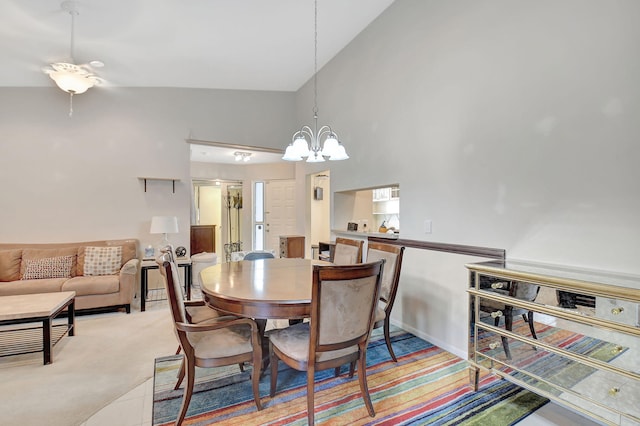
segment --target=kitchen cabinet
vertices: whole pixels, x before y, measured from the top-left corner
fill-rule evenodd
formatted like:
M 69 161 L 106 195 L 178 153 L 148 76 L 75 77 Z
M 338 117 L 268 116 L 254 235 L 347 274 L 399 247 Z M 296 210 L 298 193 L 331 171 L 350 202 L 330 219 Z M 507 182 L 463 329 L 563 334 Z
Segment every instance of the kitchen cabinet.
M 469 358 L 471 386 L 477 391 L 480 370 L 485 369 L 515 384 L 532 391 L 604 424 L 619 425 L 640 425 L 640 294 L 640 277 L 567 267 L 505 260 L 468 264 L 470 284 L 468 291 L 470 298 Z M 595 301 L 595 307 L 582 306 L 564 307 L 559 302 L 558 291 L 587 296 Z M 512 310 L 519 309 L 531 315 L 536 338 L 526 323 L 515 316 L 510 331 L 501 317 Z M 510 290 L 517 282 L 539 287 L 538 296 L 532 301 L 517 297 Z

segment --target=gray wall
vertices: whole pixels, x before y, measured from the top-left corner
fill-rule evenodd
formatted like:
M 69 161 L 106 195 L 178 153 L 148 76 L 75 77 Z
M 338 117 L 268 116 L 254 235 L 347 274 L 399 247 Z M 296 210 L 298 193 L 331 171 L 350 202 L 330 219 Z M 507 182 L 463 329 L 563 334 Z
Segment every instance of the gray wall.
M 639 1 L 569 0 L 514 1 L 510 0 L 396 0 L 390 7 L 320 72 L 318 80 L 320 124 L 330 124 L 345 143 L 351 160 L 304 168 L 306 173 L 331 166 L 331 189 L 337 191 L 400 183 L 401 192 L 401 238 L 505 248 L 509 257 L 634 273 L 640 273 L 640 171 L 636 165 L 640 159 L 640 50 Z M 464 257 L 423 254 L 410 250 L 401 281 L 399 305 L 394 310 L 393 319 L 459 355 L 465 351 L 466 306 Z M 312 105 L 312 87 L 309 82 L 297 95 L 298 122 L 310 122 L 307 105 Z M 424 220 L 432 220 L 432 234 L 424 234 Z M 345 224 L 333 222 L 333 227 L 344 228 Z
M 293 123 L 294 93 L 182 89 L 139 89 L 102 87 L 74 97 L 74 117 L 68 118 L 68 95 L 55 88 L 0 88 L 0 181 L 3 185 L 0 200 L 0 242 L 62 242 L 108 238 L 135 237 L 144 245 L 158 242 L 158 236 L 148 234 L 151 216 L 156 215 L 179 215 L 180 235 L 169 236 L 172 242 L 189 247 L 190 202 L 191 198 L 189 146 L 184 140 L 190 137 L 205 140 L 282 148 L 282 141 L 288 141 Z M 139 176 L 180 178 L 173 194 L 170 182 L 148 182 L 146 194 Z
M 330 169 L 332 192 L 396 183 L 401 184 L 401 236 L 405 238 L 505 248 L 512 257 L 640 274 L 639 173 L 640 95 L 639 2 L 607 0 L 397 0 L 319 73 L 319 124 L 332 124 L 346 145 L 352 160 L 317 165 L 295 164 L 300 200 L 307 196 L 304 174 Z M 0 89 L 0 177 L 3 187 L 0 202 L 0 241 L 64 241 L 137 236 L 145 244 L 151 215 L 178 214 L 182 230 L 177 242 L 188 245 L 190 165 L 185 137 L 282 148 L 297 126 L 311 121 L 312 88 L 309 83 L 296 94 L 231 91 L 96 88 L 76 98 L 74 118 L 67 118 L 68 98 L 57 89 Z M 466 348 L 465 258 L 410 251 L 407 256 L 394 320 L 460 355 Z M 145 194 L 137 177 L 147 175 L 182 178 L 174 195 L 167 183 L 153 183 Z M 423 221 L 433 220 L 433 234 L 423 233 Z M 300 232 L 304 231 L 306 211 L 299 208 Z

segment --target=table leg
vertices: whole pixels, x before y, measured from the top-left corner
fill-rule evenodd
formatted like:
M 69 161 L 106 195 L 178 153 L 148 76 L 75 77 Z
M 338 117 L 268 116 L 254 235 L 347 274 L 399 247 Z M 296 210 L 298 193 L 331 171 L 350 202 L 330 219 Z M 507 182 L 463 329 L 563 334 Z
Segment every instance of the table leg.
M 145 306 L 147 290 L 147 275 L 148 271 L 146 268 L 142 268 L 141 271 L 141 280 L 140 294 L 141 308 L 141 312 L 145 312 Z
M 68 306 L 67 310 L 68 320 L 68 335 L 70 336 L 74 336 L 75 334 L 75 326 L 74 322 L 75 318 L 75 299 L 72 299 L 72 300 Z
M 52 363 L 52 347 L 51 343 L 52 325 L 52 320 L 50 317 L 43 319 L 43 326 L 42 324 L 43 332 L 43 361 L 45 365 Z
M 255 319 L 258 329 L 258 333 L 260 337 L 261 341 L 262 355 L 262 375 L 268 367 L 270 362 L 269 355 L 269 342 L 268 338 L 265 334 L 265 332 L 267 321 L 266 319 Z
M 191 300 L 191 296 L 192 274 L 192 266 L 193 265 L 189 264 L 185 266 L 185 289 L 187 300 Z

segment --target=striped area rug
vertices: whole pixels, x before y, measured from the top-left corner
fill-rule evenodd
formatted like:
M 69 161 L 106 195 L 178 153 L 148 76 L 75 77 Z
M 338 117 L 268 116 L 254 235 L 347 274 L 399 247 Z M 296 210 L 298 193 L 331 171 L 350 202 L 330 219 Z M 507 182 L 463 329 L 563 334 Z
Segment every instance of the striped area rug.
M 409 333 L 396 329 L 392 335 L 394 350 L 398 358 L 398 364 L 391 361 L 382 337 L 378 332 L 373 336 L 368 347 L 367 377 L 372 401 L 376 412 L 375 419 L 369 416 L 362 400 L 357 378 L 349 379 L 346 366 L 337 379 L 330 370 L 316 373 L 315 416 L 317 424 L 338 425 L 446 425 L 462 424 L 499 426 L 514 424 L 549 401 L 492 375 L 482 374 L 479 392 L 472 392 L 469 386 L 468 364 L 463 360 Z M 206 425 L 217 423 L 228 425 L 305 425 L 307 421 L 306 410 L 306 376 L 304 372 L 297 372 L 280 363 L 279 368 L 277 393 L 273 399 L 269 397 L 269 372 L 261 379 L 260 388 L 264 409 L 257 412 L 253 399 L 248 371 L 241 373 L 237 366 L 213 369 L 198 369 L 195 390 L 184 425 Z M 153 425 L 171 425 L 178 413 L 183 391 L 173 389 L 180 362 L 180 357 L 172 356 L 157 359 L 155 365 Z M 538 334 L 554 340 L 559 346 L 593 339 L 535 324 Z M 528 327 L 524 324 L 514 324 L 514 328 L 523 327 L 525 334 Z

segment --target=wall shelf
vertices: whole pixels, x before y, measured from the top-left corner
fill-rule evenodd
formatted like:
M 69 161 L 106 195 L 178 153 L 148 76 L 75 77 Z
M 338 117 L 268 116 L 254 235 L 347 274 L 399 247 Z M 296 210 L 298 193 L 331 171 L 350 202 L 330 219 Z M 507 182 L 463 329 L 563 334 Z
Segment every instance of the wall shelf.
M 179 183 L 180 179 L 178 178 L 171 178 L 151 177 L 138 177 L 139 180 L 143 180 L 144 182 L 144 191 L 147 192 L 147 180 L 164 181 L 171 181 L 172 185 L 173 193 L 175 193 L 175 182 L 178 181 Z

